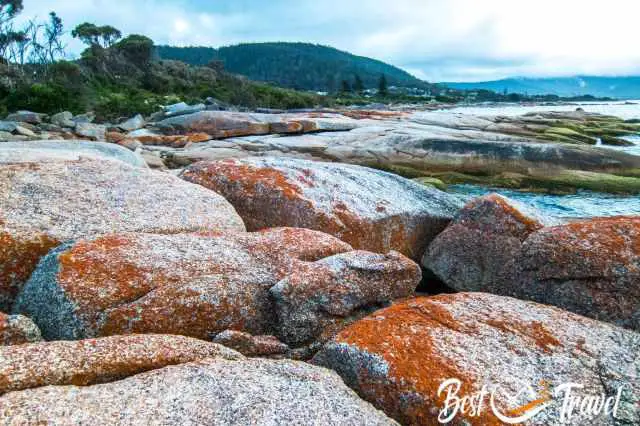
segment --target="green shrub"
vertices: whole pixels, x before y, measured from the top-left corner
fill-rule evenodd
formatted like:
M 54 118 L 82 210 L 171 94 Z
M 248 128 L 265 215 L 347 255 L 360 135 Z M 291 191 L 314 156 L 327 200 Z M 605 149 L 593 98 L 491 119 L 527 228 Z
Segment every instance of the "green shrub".
M 31 85 L 20 86 L 10 93 L 5 99 L 4 103 L 8 111 L 24 110 L 28 110 L 36 112 L 51 114 L 66 110 L 76 113 L 86 112 L 86 106 L 84 103 L 82 93 L 76 90 L 54 83 L 46 84 L 36 83 Z
M 116 49 L 120 50 L 129 60 L 141 66 L 146 66 L 151 61 L 154 51 L 154 44 L 152 40 L 145 36 L 133 34 L 123 39 L 115 45 Z
M 161 98 L 141 91 L 132 91 L 128 92 L 107 92 L 100 96 L 93 108 L 99 120 L 113 120 L 119 117 L 130 116 L 137 114 L 149 115 L 158 110 L 163 101 Z

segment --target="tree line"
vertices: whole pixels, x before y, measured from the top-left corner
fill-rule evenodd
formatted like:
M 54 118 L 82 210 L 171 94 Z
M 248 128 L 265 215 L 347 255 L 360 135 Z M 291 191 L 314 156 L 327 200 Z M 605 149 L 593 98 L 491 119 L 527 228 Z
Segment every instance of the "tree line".
M 366 88 L 362 79 L 359 74 L 355 74 L 352 84 L 349 80 L 342 80 L 340 91 L 340 94 L 345 95 L 351 94 L 362 95 L 366 93 Z M 383 73 L 378 80 L 377 95 L 384 97 L 389 95 L 387 76 Z
M 39 21 L 35 18 L 30 19 L 18 29 L 14 21 L 24 9 L 23 0 L 0 0 L 0 58 L 5 64 L 23 66 L 27 64 L 48 65 L 66 58 L 66 45 L 63 41 L 63 36 L 67 34 L 61 18 L 53 11 L 49 13 L 47 21 Z M 98 26 L 92 23 L 85 22 L 74 28 L 71 32 L 72 37 L 81 40 L 88 48 L 90 52 L 86 51 L 82 55 L 95 54 L 106 50 L 122 39 L 122 32 L 111 25 Z M 129 52 L 139 55 L 138 59 L 150 59 L 152 55 L 153 43 L 150 39 L 140 35 L 132 35 L 121 41 L 121 47 L 128 48 Z

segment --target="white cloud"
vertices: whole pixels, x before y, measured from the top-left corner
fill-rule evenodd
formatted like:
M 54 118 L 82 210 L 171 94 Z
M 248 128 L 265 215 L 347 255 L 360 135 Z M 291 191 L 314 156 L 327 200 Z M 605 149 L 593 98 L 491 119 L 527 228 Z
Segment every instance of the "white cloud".
M 585 0 L 405 0 L 323 0 L 272 0 L 268 3 L 262 0 L 109 0 L 56 0 L 26 0 L 25 16 L 37 14 L 44 17 L 50 9 L 56 10 L 69 29 L 83 21 L 113 24 L 127 33 L 141 33 L 150 36 L 158 43 L 216 46 L 244 41 L 306 41 L 327 44 L 359 54 L 375 57 L 393 63 L 431 80 L 482 79 L 519 75 L 629 74 L 640 73 L 640 51 L 637 47 L 636 22 L 640 12 L 640 3 L 635 0 L 609 0 L 605 3 Z M 71 46 L 78 52 L 81 47 L 76 43 Z

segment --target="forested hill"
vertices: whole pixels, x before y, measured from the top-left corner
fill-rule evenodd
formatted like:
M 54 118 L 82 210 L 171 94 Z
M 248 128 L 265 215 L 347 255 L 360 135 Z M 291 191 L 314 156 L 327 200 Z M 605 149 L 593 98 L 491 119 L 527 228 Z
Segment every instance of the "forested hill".
M 243 75 L 253 80 L 270 82 L 283 87 L 306 90 L 328 91 L 332 92 L 340 89 L 344 83 L 354 84 L 357 76 L 361 79 L 365 88 L 377 88 L 382 75 L 386 76 L 389 86 L 426 88 L 429 84 L 396 67 L 374 59 L 358 56 L 329 47 L 305 43 L 263 43 L 243 44 L 216 49 L 204 47 L 184 47 L 158 46 L 157 51 L 160 58 L 177 60 L 196 65 L 204 65 L 213 60 L 223 61 L 226 71 Z

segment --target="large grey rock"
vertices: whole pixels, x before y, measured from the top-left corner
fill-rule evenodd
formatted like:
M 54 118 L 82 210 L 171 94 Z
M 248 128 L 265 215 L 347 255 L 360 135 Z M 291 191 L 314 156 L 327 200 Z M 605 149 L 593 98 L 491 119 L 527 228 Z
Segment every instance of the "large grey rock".
M 361 125 L 358 121 L 342 116 L 324 116 L 320 117 L 304 114 L 276 114 L 244 113 L 224 111 L 203 111 L 170 118 L 161 121 L 156 124 L 166 132 L 192 133 L 197 132 L 207 133 L 215 138 L 225 138 L 241 136 L 276 134 L 294 134 L 326 131 L 351 130 Z
M 39 259 L 52 248 L 67 240 L 116 232 L 148 232 L 167 233 L 232 230 L 244 231 L 244 225 L 232 206 L 218 194 L 195 185 L 188 184 L 174 176 L 133 166 L 117 161 L 101 158 L 46 162 L 27 162 L 0 166 L 0 239 L 2 246 L 0 253 L 0 309 L 9 309 L 14 297 L 35 267 Z
M 67 386 L 49 387 L 9 393 L 0 398 L 0 421 L 20 423 L 89 424 L 109 424 L 115 422 L 128 425 L 162 424 L 167 425 L 201 424 L 230 425 L 334 424 L 347 425 L 390 425 L 397 424 L 356 396 L 335 373 L 305 363 L 256 359 L 238 360 L 209 359 L 199 362 L 168 367 L 134 376 L 118 382 L 85 387 Z
M 484 293 L 460 293 L 427 298 L 412 299 L 377 312 L 345 329 L 314 358 L 313 362 L 336 370 L 348 384 L 364 398 L 403 424 L 437 424 L 448 389 L 439 395 L 440 386 L 448 380 L 457 379 L 462 387 L 454 394 L 459 397 L 477 396 L 484 386 L 489 394 L 497 387 L 495 404 L 503 415 L 512 418 L 529 413 L 535 417 L 514 423 L 530 425 L 628 425 L 640 423 L 640 357 L 640 334 L 583 317 L 552 307 Z M 620 397 L 617 413 L 601 411 L 593 414 L 574 408 L 569 422 L 561 417 L 561 410 L 567 391 L 560 387 L 566 384 L 577 384 L 570 393 L 576 397 L 585 398 Z M 449 424 L 501 424 L 491 408 L 489 395 L 484 393 L 481 411 L 475 414 L 468 409 L 459 410 Z
M 9 133 L 13 133 L 16 129 L 18 125 L 19 124 L 14 121 L 0 121 L 0 131 Z
M 163 107 L 164 118 L 167 118 L 180 116 L 195 113 L 206 110 L 206 104 L 189 105 L 184 102 L 183 102 Z
M 83 141 L 62 141 L 52 140 L 50 141 L 8 142 L 0 144 L 0 165 L 33 162 L 39 163 L 46 162 L 77 160 L 81 158 L 116 160 L 138 167 L 147 167 L 140 155 L 118 145 L 101 142 Z
M 46 114 L 41 114 L 29 111 L 20 111 L 13 113 L 9 114 L 6 118 L 7 121 L 22 122 L 33 124 L 38 124 L 42 122 L 42 117 Z
M 354 251 L 326 258 L 295 271 L 270 289 L 278 317 L 277 326 L 279 338 L 294 346 L 325 340 L 347 324 L 393 301 L 412 295 L 422 277 L 420 267 L 405 257 L 394 251 L 384 255 L 358 251 Z
M 531 234 L 505 267 L 501 277 L 494 286 L 487 286 L 486 291 L 494 291 L 520 298 L 557 306 L 563 309 L 602 321 L 611 322 L 640 332 L 640 216 L 631 217 L 595 218 L 558 226 L 546 227 Z
M 50 119 L 50 123 L 58 126 L 63 127 L 74 128 L 76 123 L 73 120 L 73 113 L 66 111 L 52 115 Z
M 107 127 L 104 125 L 89 123 L 79 122 L 81 123 L 77 123 L 74 130 L 76 134 L 82 137 L 88 138 L 92 140 L 100 141 L 104 141 L 106 138 L 106 133 Z
M 49 123 L 43 123 L 37 126 L 41 133 L 43 132 L 49 132 L 61 134 L 65 133 L 69 130 L 63 128 L 60 126 L 55 124 Z
M 19 142 L 26 141 L 29 139 L 27 136 L 21 135 L 15 135 L 11 133 L 5 132 L 0 132 L 0 142 L 3 142 L 3 144 L 6 142 Z
M 188 133 L 199 132 L 206 133 L 217 138 L 222 138 L 236 136 L 254 135 L 256 134 L 265 135 L 269 133 L 269 123 L 261 120 L 257 120 L 248 114 L 217 111 L 201 111 L 203 112 L 192 113 L 175 116 L 165 119 L 156 124 L 167 133 Z
M 35 132 L 26 127 L 19 125 L 17 125 L 15 129 L 15 133 L 19 135 L 25 136 L 30 138 L 34 138 L 37 136 Z
M 420 259 L 430 241 L 445 228 L 462 205 L 457 198 L 436 189 L 426 187 L 395 175 L 359 166 L 271 157 L 197 163 L 184 170 L 180 177 L 190 182 L 197 183 L 220 193 L 232 203 L 250 230 L 279 226 L 303 227 L 327 232 L 351 244 L 354 248 L 381 253 L 396 250 L 414 259 Z
M 92 112 L 86 112 L 88 113 L 81 114 L 73 117 L 72 120 L 74 123 L 79 124 L 84 123 L 84 124 L 88 123 L 92 123 L 95 119 L 95 114 Z
M 555 129 L 552 124 L 539 124 L 538 120 L 553 124 L 558 118 L 519 118 L 505 124 L 503 117 L 477 117 L 446 112 L 432 116 L 415 113 L 397 116 L 353 119 L 343 115 L 323 113 L 265 114 L 202 112 L 160 122 L 167 133 L 205 132 L 215 138 L 222 138 L 234 147 L 194 144 L 182 149 L 164 148 L 163 157 L 172 158 L 171 167 L 182 167 L 186 164 L 204 159 L 258 157 L 271 156 L 308 159 L 364 165 L 389 170 L 411 177 L 441 175 L 453 182 L 473 182 L 479 174 L 482 180 L 505 182 L 525 188 L 529 185 L 546 188 L 584 189 L 597 187 L 602 190 L 637 192 L 638 178 L 625 178 L 637 186 L 625 185 L 609 173 L 631 177 L 640 166 L 640 157 L 622 151 L 587 145 L 579 141 L 567 143 L 564 134 L 572 129 Z M 616 123 L 618 131 L 632 131 L 622 129 L 625 123 Z M 594 126 L 589 131 L 606 131 Z M 578 170 L 602 174 L 586 174 Z
M 139 114 L 127 120 L 122 123 L 118 124 L 117 128 L 118 127 L 124 131 L 131 132 L 140 129 L 144 127 L 146 123 L 142 115 Z

